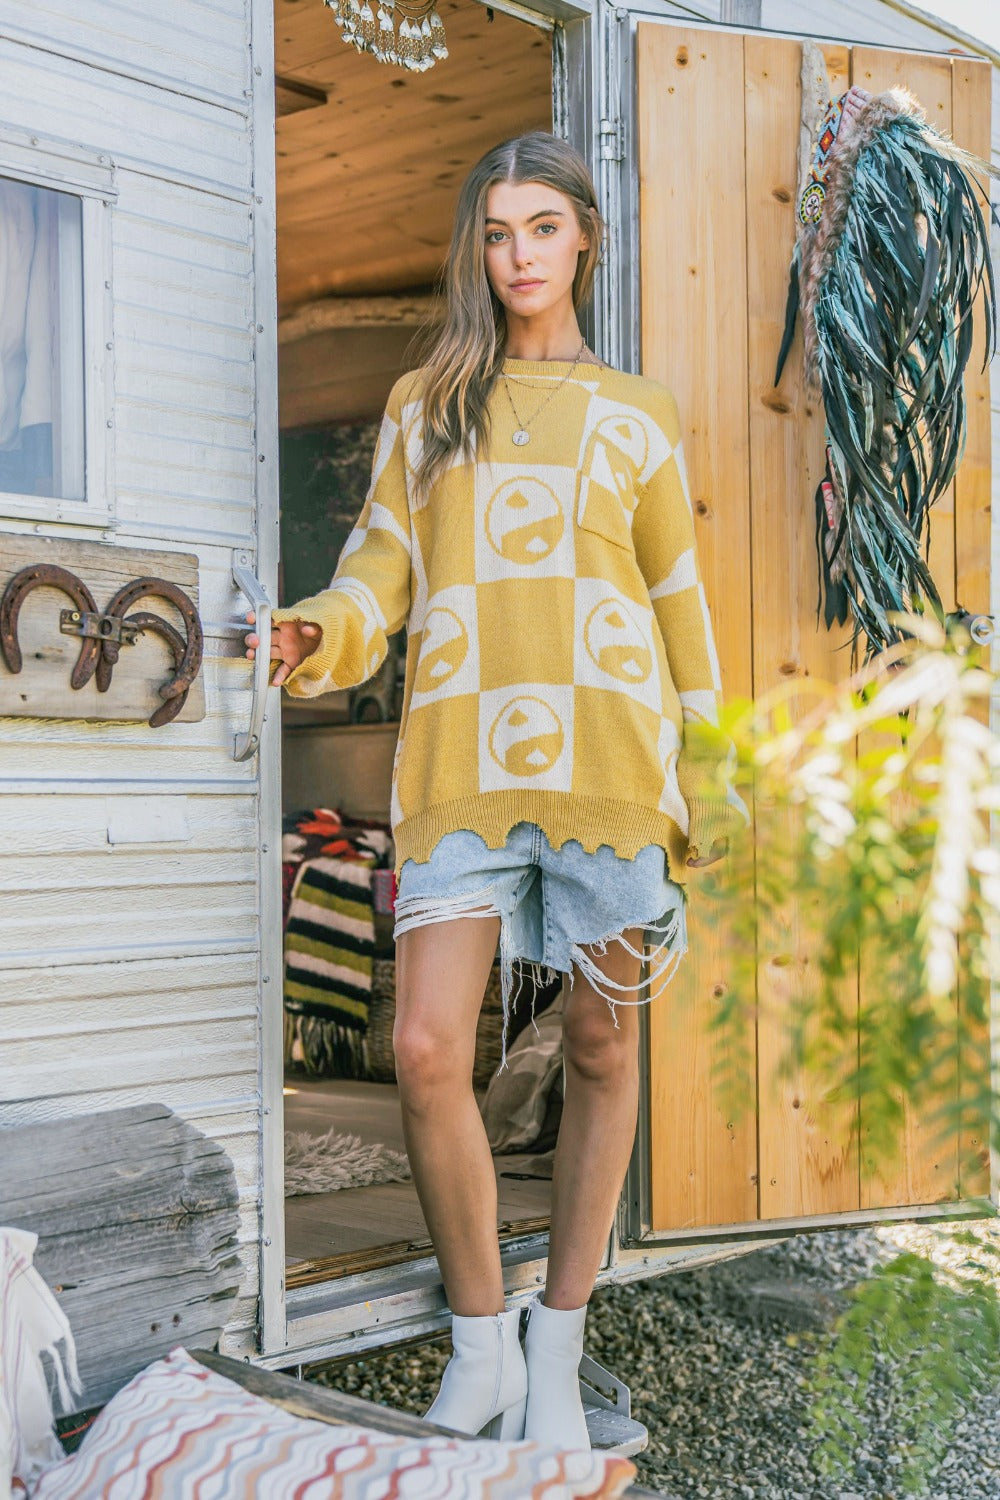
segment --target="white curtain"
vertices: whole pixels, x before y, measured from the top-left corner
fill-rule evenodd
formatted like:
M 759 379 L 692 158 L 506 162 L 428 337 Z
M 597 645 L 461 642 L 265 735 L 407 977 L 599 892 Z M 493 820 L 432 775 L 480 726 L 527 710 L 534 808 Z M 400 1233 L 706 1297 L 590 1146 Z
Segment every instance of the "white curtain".
M 81 243 L 81 201 L 70 195 L 0 177 L 0 490 L 52 494 L 58 498 L 83 498 L 83 409 Z

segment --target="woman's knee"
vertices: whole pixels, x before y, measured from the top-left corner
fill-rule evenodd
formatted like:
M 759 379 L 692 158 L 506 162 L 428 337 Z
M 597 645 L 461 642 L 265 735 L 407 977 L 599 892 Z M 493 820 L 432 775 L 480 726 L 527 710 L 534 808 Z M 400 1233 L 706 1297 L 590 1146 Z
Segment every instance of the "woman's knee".
M 396 984 L 396 1013 L 393 1034 L 396 1076 L 404 1102 L 414 1103 L 439 1091 L 467 1087 L 471 1090 L 477 1020 L 497 938 L 499 923 L 483 906 L 484 915 L 419 926 L 400 935 L 397 945 Z
M 564 1017 L 563 1038 L 564 1057 L 568 1068 L 587 1081 L 618 1087 L 638 1071 L 638 1027 L 634 1006 L 621 1005 L 613 1017 L 606 999 L 589 994 L 577 1004 L 570 1004 Z
M 421 1100 L 438 1093 L 448 1093 L 461 1086 L 466 1074 L 468 1084 L 471 1089 L 472 1059 L 465 1060 L 465 1049 L 454 1035 L 449 1036 L 435 1024 L 430 1024 L 418 1016 L 401 1017 L 398 1013 L 393 1030 L 393 1047 L 397 1082 L 404 1100 Z

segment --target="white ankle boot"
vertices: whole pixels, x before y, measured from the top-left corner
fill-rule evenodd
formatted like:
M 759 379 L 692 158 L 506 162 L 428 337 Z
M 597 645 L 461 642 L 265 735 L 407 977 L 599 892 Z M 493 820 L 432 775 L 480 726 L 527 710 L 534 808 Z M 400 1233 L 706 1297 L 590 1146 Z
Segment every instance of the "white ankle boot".
M 578 1383 L 578 1372 L 583 1350 L 583 1336 L 587 1306 L 569 1310 L 551 1309 L 538 1299 L 530 1304 L 524 1351 L 527 1365 L 528 1391 L 524 1436 L 556 1447 L 590 1450 L 591 1446 Z
M 453 1354 L 445 1369 L 438 1394 L 425 1415 L 426 1419 L 466 1434 L 519 1440 L 523 1435 L 527 1380 L 525 1361 L 519 1338 L 520 1309 L 516 1308 L 495 1315 L 473 1316 L 452 1315 Z

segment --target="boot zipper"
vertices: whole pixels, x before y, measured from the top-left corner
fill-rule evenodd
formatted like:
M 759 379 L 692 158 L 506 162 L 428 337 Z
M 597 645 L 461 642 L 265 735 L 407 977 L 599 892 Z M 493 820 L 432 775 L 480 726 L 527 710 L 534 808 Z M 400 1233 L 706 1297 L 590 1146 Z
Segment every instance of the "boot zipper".
M 503 1346 L 503 1333 L 504 1313 L 495 1314 L 498 1345 L 497 1354 L 495 1386 L 491 1405 L 496 1415 L 499 1394 L 502 1380 Z

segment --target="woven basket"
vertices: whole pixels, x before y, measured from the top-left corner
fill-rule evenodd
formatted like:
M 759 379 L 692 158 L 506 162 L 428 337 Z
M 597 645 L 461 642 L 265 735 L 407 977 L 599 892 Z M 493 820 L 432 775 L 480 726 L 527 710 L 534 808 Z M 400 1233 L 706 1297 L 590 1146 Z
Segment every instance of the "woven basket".
M 392 1037 L 395 1014 L 395 960 L 375 959 L 373 963 L 372 994 L 366 1038 L 367 1075 L 372 1081 L 389 1082 L 396 1081 Z M 477 1027 L 473 1076 L 474 1088 L 485 1088 L 500 1064 L 502 1028 L 502 996 L 499 964 L 494 964 L 489 977 Z
M 375 958 L 373 962 L 371 998 L 366 1036 L 367 1075 L 372 1081 L 395 1082 L 392 1036 L 395 1013 L 395 960 Z

